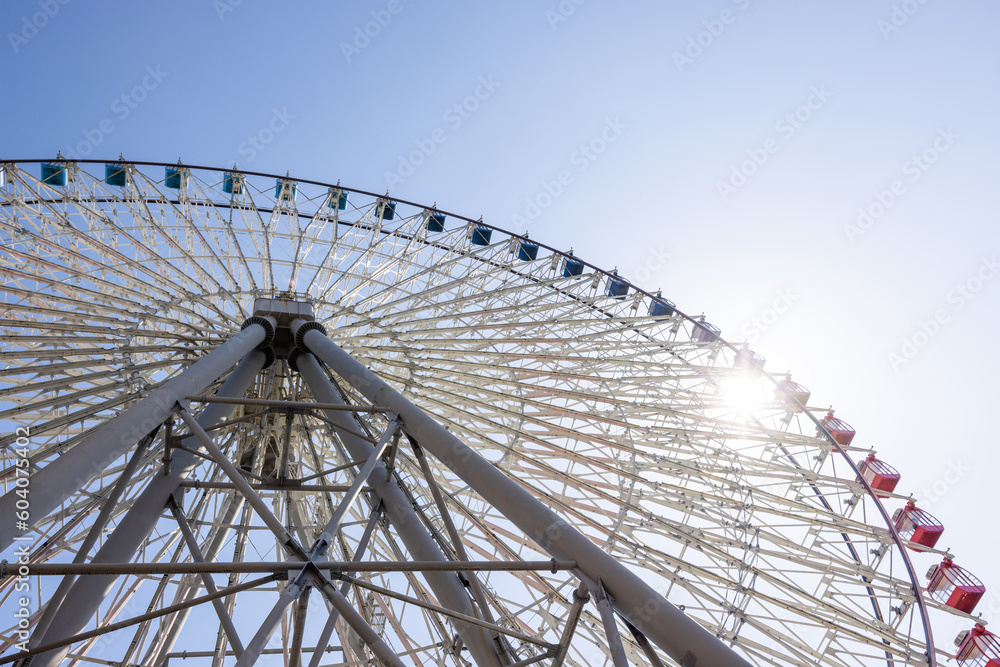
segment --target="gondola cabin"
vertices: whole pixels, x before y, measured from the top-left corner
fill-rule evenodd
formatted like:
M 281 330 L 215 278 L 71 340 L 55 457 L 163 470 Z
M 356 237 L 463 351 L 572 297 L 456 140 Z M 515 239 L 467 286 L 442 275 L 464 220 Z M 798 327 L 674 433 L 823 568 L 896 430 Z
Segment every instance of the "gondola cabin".
M 842 446 L 849 446 L 853 440 L 856 433 L 854 429 L 847 423 L 833 416 L 833 412 L 829 412 L 820 422 L 830 434 L 835 442 Z M 821 436 L 823 432 L 820 432 L 816 435 Z
M 910 501 L 906 506 L 897 510 L 893 516 L 894 525 L 900 536 L 912 542 L 928 548 L 933 548 L 936 544 L 944 530 L 943 524 L 927 512 L 916 507 L 914 502 Z M 915 551 L 921 551 L 919 549 L 910 548 Z
M 795 413 L 802 412 L 803 406 L 807 405 L 811 394 L 810 390 L 786 377 L 786 379 L 780 382 L 774 392 L 776 397 L 782 404 L 786 411 Z
M 673 316 L 675 312 L 675 304 L 671 301 L 665 298 L 658 292 L 656 296 L 652 298 L 649 309 L 649 315 L 655 318 L 663 318 Z
M 960 634 L 959 648 L 956 654 L 956 662 L 961 667 L 1000 667 L 1000 638 L 986 630 L 982 625 L 977 624 L 971 631 L 965 632 L 963 638 Z
M 946 605 L 964 613 L 971 614 L 985 593 L 985 587 L 981 581 L 966 570 L 946 558 L 929 572 L 929 581 L 926 589 L 934 599 Z
M 718 341 L 721 333 L 721 329 L 713 324 L 706 322 L 698 322 L 694 324 L 692 335 L 692 340 L 697 343 L 701 344 L 705 344 Z
M 66 168 L 64 163 L 41 163 L 41 179 L 45 184 L 56 186 L 65 186 L 67 181 Z
M 618 276 L 617 271 L 614 271 L 609 277 L 607 283 L 607 296 L 618 299 L 622 299 L 627 295 L 629 288 L 629 284 L 624 280 Z
M 868 483 L 879 498 L 885 498 L 895 490 L 901 476 L 893 467 L 878 459 L 871 452 L 865 459 L 858 463 L 858 467 L 862 478 Z

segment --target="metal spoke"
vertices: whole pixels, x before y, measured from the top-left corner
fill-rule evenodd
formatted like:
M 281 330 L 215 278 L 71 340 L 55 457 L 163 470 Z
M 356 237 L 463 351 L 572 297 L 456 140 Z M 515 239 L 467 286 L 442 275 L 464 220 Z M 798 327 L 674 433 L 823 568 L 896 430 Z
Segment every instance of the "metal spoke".
M 124 181 L 100 161 L 0 162 L 0 449 L 0 536 L 3 661 L 16 660 L 18 585 L 32 590 L 34 651 L 62 628 L 78 634 L 34 661 L 112 661 L 154 667 L 183 655 L 248 665 L 280 649 L 291 665 L 319 667 L 333 641 L 338 662 L 490 667 L 695 664 L 818 665 L 935 665 L 949 656 L 931 629 L 976 618 L 929 598 L 918 572 L 951 553 L 902 539 L 891 517 L 907 490 L 877 495 L 857 466 L 871 451 L 866 442 L 838 442 L 819 426 L 826 409 L 793 402 L 780 387 L 786 378 L 655 294 L 558 249 L 435 207 L 314 180 L 165 163 L 124 164 Z M 729 392 L 735 381 L 752 391 L 749 407 L 736 405 Z M 278 583 L 245 587 L 255 571 Z M 148 438 L 175 411 L 182 420 Z M 133 631 L 110 635 L 129 616 Z M 204 408 L 196 421 L 187 402 Z

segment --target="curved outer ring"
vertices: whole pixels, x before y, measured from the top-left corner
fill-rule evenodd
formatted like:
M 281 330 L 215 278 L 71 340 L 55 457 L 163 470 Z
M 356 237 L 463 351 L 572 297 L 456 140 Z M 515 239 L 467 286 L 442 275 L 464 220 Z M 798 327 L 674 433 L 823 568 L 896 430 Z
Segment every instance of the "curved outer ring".
M 913 565 L 901 538 L 893 523 L 889 514 L 870 485 L 861 474 L 856 464 L 833 438 L 828 429 L 792 395 L 781 387 L 776 379 L 768 375 L 768 380 L 796 405 L 803 407 L 802 411 L 825 437 L 834 450 L 841 454 L 874 503 L 883 519 L 902 558 L 913 589 L 923 626 L 929 667 L 937 667 L 936 652 L 926 602 Z M 206 166 L 161 162 L 58 158 L 54 159 L 2 159 L 0 164 L 43 163 L 92 164 L 120 163 L 133 165 L 169 167 L 220 173 L 238 173 L 242 175 L 278 179 L 336 189 L 384 200 L 385 195 L 321 181 L 294 178 L 290 176 Z M 480 219 L 475 219 L 418 203 L 393 197 L 393 201 L 420 209 L 429 210 L 475 225 L 485 227 L 517 239 L 529 242 L 562 257 L 569 257 L 598 273 L 627 284 L 629 288 L 650 299 L 657 298 L 652 293 L 631 283 L 628 279 L 600 268 L 575 256 L 540 242 L 487 223 Z M 696 327 L 701 323 L 674 306 L 675 313 Z M 715 339 L 735 353 L 741 349 L 717 335 Z

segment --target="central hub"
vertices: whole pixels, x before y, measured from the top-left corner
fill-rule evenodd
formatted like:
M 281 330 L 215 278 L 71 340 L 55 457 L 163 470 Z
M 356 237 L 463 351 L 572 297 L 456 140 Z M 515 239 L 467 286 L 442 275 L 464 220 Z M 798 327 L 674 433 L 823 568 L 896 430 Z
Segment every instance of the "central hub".
M 272 347 L 275 355 L 280 358 L 286 358 L 296 346 L 290 328 L 291 322 L 297 319 L 311 322 L 315 320 L 312 308 L 312 304 L 308 302 L 277 298 L 259 298 L 254 301 L 253 316 L 267 316 L 273 318 L 277 323 Z

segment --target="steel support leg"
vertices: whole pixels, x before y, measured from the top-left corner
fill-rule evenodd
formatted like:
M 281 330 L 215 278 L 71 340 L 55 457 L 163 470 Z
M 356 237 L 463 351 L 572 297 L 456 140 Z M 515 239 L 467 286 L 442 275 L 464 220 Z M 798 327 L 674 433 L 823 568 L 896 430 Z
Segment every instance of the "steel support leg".
M 361 614 L 354 608 L 343 594 L 328 580 L 324 579 L 321 589 L 324 594 L 345 621 L 359 636 L 377 658 L 390 667 L 404 667 L 401 660 L 367 622 Z
M 105 500 L 103 506 L 79 549 L 73 563 L 83 563 L 90 554 L 91 550 L 103 533 L 106 524 L 147 449 L 154 439 L 154 432 L 142 439 L 109 495 Z M 32 630 L 34 636 L 44 636 L 55 614 L 75 580 L 74 576 L 65 576 L 54 593 L 47 602 L 44 612 Z
M 140 664 L 147 665 L 160 665 L 160 656 L 170 652 L 176 642 L 179 632 L 184 625 L 190 612 L 190 608 L 186 608 L 165 620 L 163 629 L 148 649 Z M 225 542 L 229 530 L 223 527 L 231 523 L 238 512 L 242 509 L 244 501 L 239 494 L 235 493 L 226 500 L 225 509 L 219 521 L 220 525 L 205 549 L 205 557 L 207 562 L 214 562 Z M 179 597 L 179 602 L 186 602 L 196 597 L 198 592 L 196 587 L 190 586 Z
M 236 662 L 236 667 L 249 667 L 253 666 L 275 631 L 287 607 L 298 598 L 305 588 L 306 573 L 302 572 L 294 581 L 290 581 L 281 591 L 278 601 L 263 622 L 255 635 L 246 647 L 242 655 Z M 295 566 L 294 562 L 289 564 L 290 568 Z
M 174 502 L 170 502 L 170 508 L 177 522 L 194 562 L 204 564 L 205 560 L 194 534 L 181 507 Z M 238 632 L 221 599 L 215 598 L 212 602 L 224 631 L 238 659 L 243 652 L 243 645 L 239 637 Z M 203 573 L 202 578 L 205 590 L 210 594 L 214 594 L 219 591 L 210 574 Z
M 570 642 L 574 633 L 584 607 L 590 596 L 587 588 L 585 584 L 581 584 L 579 588 L 573 591 L 573 603 L 560 639 L 558 652 L 550 667 L 561 667 L 567 656 L 569 649 Z
M 255 322 L 140 401 L 96 430 L 68 451 L 32 475 L 31 524 L 48 515 L 64 501 L 108 468 L 111 464 L 167 418 L 176 403 L 187 395 L 199 393 L 266 339 L 267 331 L 263 325 Z M 0 552 L 12 544 L 15 533 L 15 514 L 16 493 L 12 490 L 0 499 Z
M 288 532 L 239 472 L 235 465 L 230 461 L 188 411 L 182 408 L 178 411 L 180 416 L 216 462 L 227 474 L 268 527 L 272 530 L 289 554 L 305 561 L 311 558 Z M 310 575 L 304 570 L 301 576 L 284 588 L 277 603 L 255 636 L 236 663 L 237 667 L 249 667 L 254 664 L 279 623 L 286 607 L 298 598 L 310 583 Z M 373 652 L 386 664 L 403 666 L 399 659 L 338 590 L 324 578 L 323 592 Z M 362 472 L 371 473 L 377 463 L 377 457 L 388 443 L 395 431 L 396 424 L 393 420 L 379 445 L 372 453 Z M 360 493 L 364 478 L 360 474 L 352 487 L 353 497 L 350 492 L 333 518 L 339 523 L 354 499 Z M 330 534 L 324 533 L 317 546 Z
M 245 479 L 239 470 L 219 448 L 191 414 L 185 408 L 181 408 L 178 413 L 215 462 L 227 475 L 247 501 L 254 509 L 263 521 L 272 531 L 289 554 L 304 561 L 308 559 L 307 555 L 298 544 L 287 530 L 282 522 L 273 514 L 268 506 Z
M 93 630 L 70 636 L 66 636 L 41 646 L 32 648 L 28 652 L 11 655 L 0 659 L 0 665 L 23 659 L 29 657 L 61 651 L 64 655 L 68 652 L 71 645 L 141 623 L 171 615 L 195 605 L 211 601 L 217 597 L 225 597 L 249 590 L 276 580 L 277 575 L 269 575 L 223 589 L 214 594 L 205 595 L 184 603 L 169 606 L 122 621 L 113 623 Z
M 312 550 L 313 556 L 324 556 L 332 543 L 345 517 L 359 495 L 366 480 L 373 472 L 390 441 L 395 435 L 399 425 L 397 420 L 393 419 L 386 428 L 384 433 L 378 444 L 372 451 L 364 465 L 360 469 L 353 483 L 342 499 L 341 503 L 317 539 L 317 543 Z
M 407 432 L 543 549 L 556 559 L 577 561 L 579 569 L 593 581 L 602 580 L 607 590 L 615 599 L 615 608 L 653 642 L 678 662 L 696 660 L 700 663 L 728 667 L 750 667 L 750 663 L 738 655 L 727 645 L 671 604 L 637 575 L 604 551 L 504 473 L 462 442 L 453 434 L 335 344 L 318 329 L 306 330 L 301 338 L 303 345 L 376 406 L 386 407 L 399 415 Z
M 279 463 L 277 476 L 279 480 L 284 480 L 287 476 L 288 465 L 290 457 L 291 441 L 291 435 L 294 419 L 294 412 L 290 410 L 285 412 L 285 419 Z
M 601 616 L 613 663 L 615 667 L 628 667 L 628 662 L 613 610 L 602 584 L 598 580 L 594 595 Z
M 407 498 L 393 480 L 386 481 L 386 468 L 378 464 L 367 480 L 384 506 L 389 519 L 414 560 L 443 561 L 447 559 L 429 533 L 425 530 Z M 423 576 L 442 606 L 469 616 L 475 615 L 472 604 L 459 578 L 453 573 L 425 572 Z M 297 358 L 297 367 L 318 402 L 343 405 L 339 394 L 326 376 L 317 360 L 310 354 L 303 354 Z M 486 633 L 479 628 L 457 621 L 453 624 L 470 650 L 474 662 L 480 667 L 502 667 L 496 652 Z M 338 431 L 339 437 L 354 459 L 367 459 L 373 450 L 371 444 L 349 434 L 358 429 L 352 417 L 347 412 L 330 410 L 325 413 L 329 420 L 342 426 L 344 430 Z
M 336 622 L 339 617 L 339 612 L 334 608 L 331 612 L 317 643 L 317 650 L 313 654 L 310 660 L 309 667 L 319 667 L 323 654 L 322 648 L 329 644 Z M 380 515 L 380 503 L 372 511 L 367 524 L 352 561 L 356 562 L 361 560 L 367 548 L 372 533 Z M 341 587 L 341 593 L 346 596 L 351 587 L 350 581 L 345 581 Z
M 641 632 L 631 624 L 626 622 L 627 627 L 639 646 L 643 651 L 650 663 L 651 667 L 665 667 L 657 654 L 656 655 L 655 649 Z
M 93 563 L 114 563 L 129 562 L 159 520 L 161 513 L 169 499 L 177 490 L 182 479 L 187 476 L 195 464 L 196 457 L 191 453 L 181 450 L 174 453 L 170 476 L 156 474 L 93 559 Z M 33 636 L 32 646 L 45 644 L 74 633 L 85 626 L 114 585 L 117 575 L 93 575 L 76 579 L 56 613 L 47 632 Z M 252 350 L 227 379 L 218 392 L 223 395 L 238 396 L 245 392 L 263 365 L 266 357 L 263 352 Z M 200 417 L 208 425 L 216 424 L 233 411 L 234 406 L 219 404 L 217 409 L 210 405 Z M 34 660 L 33 667 L 54 667 L 62 661 L 68 649 L 63 649 L 38 655 Z
M 303 592 L 298 601 L 294 615 L 294 623 L 292 640 L 289 653 L 288 667 L 300 667 L 302 660 L 302 645 L 305 626 L 305 622 L 308 611 L 308 605 L 309 595 L 311 588 L 306 588 Z
M 422 449 L 417 442 L 411 441 L 412 448 L 427 482 L 446 528 L 446 530 L 460 560 L 469 561 L 469 555 L 452 519 L 442 494 Z M 484 620 L 493 624 L 495 620 L 489 605 L 489 601 L 476 573 L 471 571 L 465 575 Z M 509 645 L 504 636 L 493 632 L 492 639 L 504 664 L 508 665 L 512 662 L 508 650 Z

